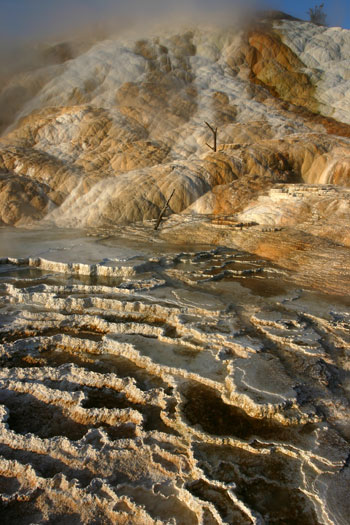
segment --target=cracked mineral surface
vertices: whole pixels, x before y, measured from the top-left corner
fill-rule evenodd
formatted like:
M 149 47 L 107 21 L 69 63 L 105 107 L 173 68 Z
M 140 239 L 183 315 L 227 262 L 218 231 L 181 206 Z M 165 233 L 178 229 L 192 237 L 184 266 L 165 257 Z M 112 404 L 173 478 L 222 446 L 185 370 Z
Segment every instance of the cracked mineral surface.
M 77 231 L 4 231 L 10 256 L 0 259 L 1 346 L 0 397 L 1 422 L 0 451 L 1 522 L 17 524 L 59 522 L 71 523 L 186 524 L 257 524 L 264 523 L 301 524 L 346 523 L 349 510 L 347 487 L 349 483 L 349 388 L 350 322 L 348 297 L 323 293 L 295 283 L 292 273 L 256 256 L 235 249 L 205 245 L 172 245 L 150 234 L 146 227 L 130 228 L 118 236 L 98 231 L 77 235 Z

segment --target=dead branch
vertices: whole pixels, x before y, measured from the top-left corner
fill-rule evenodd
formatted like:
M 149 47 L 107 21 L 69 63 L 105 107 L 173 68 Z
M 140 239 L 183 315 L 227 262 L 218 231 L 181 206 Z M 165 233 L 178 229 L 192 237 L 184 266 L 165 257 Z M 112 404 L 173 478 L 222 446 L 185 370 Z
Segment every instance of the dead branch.
M 207 143 L 206 144 L 207 146 L 215 152 L 217 151 L 217 128 L 213 128 L 209 123 L 205 121 L 205 123 L 211 131 L 213 134 L 214 146 L 212 146 Z
M 161 211 L 156 224 L 154 230 L 157 230 L 163 217 L 163 216 L 167 209 L 169 205 L 169 203 L 172 197 L 175 192 L 175 189 L 174 189 L 171 194 L 169 198 L 164 206 Z

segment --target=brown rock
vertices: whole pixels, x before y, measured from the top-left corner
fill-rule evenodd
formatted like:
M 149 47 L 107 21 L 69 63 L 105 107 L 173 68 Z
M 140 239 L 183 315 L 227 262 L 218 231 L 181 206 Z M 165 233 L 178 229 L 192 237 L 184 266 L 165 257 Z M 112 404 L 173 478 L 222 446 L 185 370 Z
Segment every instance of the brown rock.
M 45 192 L 46 188 L 39 183 L 33 181 L 28 178 L 9 174 L 0 174 L 0 221 L 7 225 L 16 225 L 25 224 L 43 218 L 47 211 L 50 200 L 48 196 Z

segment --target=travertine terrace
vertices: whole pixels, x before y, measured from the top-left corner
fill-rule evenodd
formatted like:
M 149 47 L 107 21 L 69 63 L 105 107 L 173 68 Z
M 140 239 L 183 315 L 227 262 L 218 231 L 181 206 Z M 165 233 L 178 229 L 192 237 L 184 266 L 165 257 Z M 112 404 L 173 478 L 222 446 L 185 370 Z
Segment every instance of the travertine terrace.
M 349 513 L 350 451 L 349 221 L 350 217 L 350 31 L 313 25 L 277 12 L 253 20 L 220 27 L 169 28 L 141 35 L 113 36 L 94 42 L 56 44 L 44 49 L 45 59 L 36 67 L 1 78 L 0 199 L 0 509 L 1 523 L 23 525 L 30 523 L 168 525 L 276 524 L 281 525 L 347 525 Z M 174 189 L 167 216 L 155 232 L 155 220 Z M 205 121 L 218 128 L 218 151 L 206 147 L 213 140 Z

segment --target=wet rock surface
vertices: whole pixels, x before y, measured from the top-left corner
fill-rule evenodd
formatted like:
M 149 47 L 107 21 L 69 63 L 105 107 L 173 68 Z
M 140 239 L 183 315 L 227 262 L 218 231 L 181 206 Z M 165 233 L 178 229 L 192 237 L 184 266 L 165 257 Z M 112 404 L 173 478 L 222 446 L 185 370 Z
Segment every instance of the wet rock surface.
M 70 262 L 74 249 L 68 255 L 57 249 L 69 242 L 57 239 L 56 258 L 3 258 L 1 262 L 1 338 L 0 405 L 1 415 L 0 468 L 1 512 L 5 523 L 26 523 L 65 520 L 71 523 L 168 523 L 170 519 L 177 523 L 346 523 L 349 508 L 343 493 L 349 474 L 349 386 L 348 355 L 350 351 L 348 298 L 323 294 L 295 285 L 291 274 L 265 260 L 234 249 L 203 246 L 201 250 L 179 250 L 146 245 L 147 230 L 134 230 L 135 239 L 146 251 L 112 260 L 107 258 L 93 264 Z M 124 239 L 95 233 L 89 245 L 108 252 L 126 244 Z M 45 234 L 39 234 L 35 245 L 43 251 Z M 76 244 L 79 253 L 84 254 L 83 237 Z M 11 233 L 12 245 L 19 234 Z

